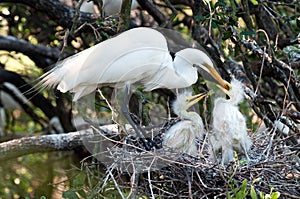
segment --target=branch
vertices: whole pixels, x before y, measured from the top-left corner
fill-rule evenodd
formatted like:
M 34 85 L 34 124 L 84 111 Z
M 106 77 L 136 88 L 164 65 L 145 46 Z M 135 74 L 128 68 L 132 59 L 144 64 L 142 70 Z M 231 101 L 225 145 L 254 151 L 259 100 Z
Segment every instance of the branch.
M 56 62 L 59 56 L 60 51 L 56 48 L 47 47 L 42 45 L 36 45 L 32 44 L 25 40 L 21 39 L 11 36 L 4 36 L 0 35 L 0 49 L 2 50 L 11 51 L 15 51 L 20 52 L 28 56 L 39 66 L 43 68 L 48 66 Z
M 253 52 L 257 55 L 258 55 L 262 62 L 264 61 L 264 66 L 272 73 L 271 75 L 279 80 L 284 83 L 284 84 L 287 88 L 290 95 L 291 100 L 295 101 L 294 105 L 296 106 L 297 110 L 300 110 L 299 99 L 300 101 L 300 94 L 299 90 L 300 84 L 298 77 L 294 71 L 290 66 L 283 62 L 275 58 L 277 57 L 272 57 L 261 49 L 256 43 L 255 41 L 251 41 L 241 40 L 242 43 L 245 47 Z
M 37 10 L 42 12 L 47 15 L 50 19 L 55 21 L 58 24 L 66 28 L 71 28 L 71 27 L 73 23 L 73 18 L 75 17 L 75 13 L 76 13 L 75 9 L 70 8 L 65 5 L 57 0 L 4 0 L 1 2 L 19 3 L 24 4 L 36 9 Z M 91 23 L 96 21 L 97 20 L 93 18 L 91 13 L 80 12 L 80 14 L 78 18 L 78 26 L 80 26 L 85 23 Z
M 159 25 L 160 25 L 166 22 L 167 20 L 166 16 L 152 3 L 148 0 L 137 0 L 141 7 L 145 10 L 153 17 L 155 21 L 157 21 Z
M 128 29 L 130 24 L 130 16 L 132 0 L 123 0 L 122 3 L 120 15 L 119 20 L 118 28 L 118 32 L 122 32 Z
M 1 69 L 0 72 L 0 88 L 10 94 L 13 99 L 17 101 L 23 109 L 32 117 L 34 112 L 30 111 L 26 111 L 26 110 L 31 109 L 30 107 L 26 108 L 25 106 L 28 106 L 28 102 L 24 103 L 24 102 L 16 92 L 5 85 L 5 83 L 9 83 L 15 86 L 23 96 L 21 97 L 24 97 L 28 100 L 35 106 L 41 109 L 48 119 L 50 119 L 56 116 L 57 116 L 56 110 L 54 106 L 39 92 L 28 83 L 18 74 L 14 72 Z
M 82 137 L 94 136 L 92 129 L 87 129 L 89 130 L 84 130 L 76 132 L 61 134 L 48 135 L 28 137 L 17 139 L 2 143 L 0 143 L 0 161 L 16 158 L 25 155 L 35 153 L 55 151 L 61 151 L 72 150 L 78 147 L 83 146 Z
M 170 0 L 170 3 L 174 4 L 172 5 L 180 4 L 184 5 L 193 6 L 194 3 L 193 0 Z

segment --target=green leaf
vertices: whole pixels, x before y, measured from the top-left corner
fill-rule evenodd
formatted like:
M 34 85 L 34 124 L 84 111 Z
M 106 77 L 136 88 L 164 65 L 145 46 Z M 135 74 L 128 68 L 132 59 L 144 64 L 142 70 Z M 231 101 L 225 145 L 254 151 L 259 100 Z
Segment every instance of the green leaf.
M 87 198 L 87 196 L 84 190 L 82 189 L 78 190 L 77 192 L 81 197 L 86 198 Z
M 193 17 L 195 18 L 194 19 L 197 21 L 205 21 L 206 19 L 207 18 L 201 15 L 197 15 Z
M 245 180 L 247 179 L 243 180 L 241 188 L 241 191 L 245 192 L 247 185 L 247 180 Z
M 218 28 L 217 23 L 214 21 L 212 21 L 211 24 L 212 28 L 214 29 Z
M 111 37 L 106 33 L 107 32 L 102 31 L 101 30 L 101 34 L 107 39 Z
M 258 5 L 258 1 L 256 0 L 250 0 L 253 5 Z
M 280 197 L 280 193 L 278 192 L 274 192 L 273 194 L 272 192 L 271 199 L 278 199 Z
M 262 178 L 258 178 L 254 179 L 252 183 L 255 184 L 255 183 L 260 181 L 261 179 Z
M 243 31 L 239 33 L 241 34 L 239 35 L 249 35 L 247 36 L 251 35 L 255 35 L 255 32 L 251 31 Z
M 227 31 L 223 33 L 222 41 L 223 40 L 225 40 L 231 37 L 233 33 L 231 32 L 233 31 Z
M 218 1 L 217 3 L 216 1 L 215 8 L 220 7 L 226 7 L 226 3 L 221 1 Z
M 80 172 L 80 173 L 76 175 L 72 182 L 72 187 L 75 188 L 80 188 L 84 185 L 86 178 L 86 174 L 84 172 Z
M 63 192 L 62 197 L 66 199 L 79 199 L 79 198 L 76 193 L 72 190 L 68 190 L 68 191 Z
M 251 185 L 250 191 L 250 195 L 252 199 L 257 199 L 257 195 L 255 189 L 253 188 L 255 187 Z
M 228 193 L 227 195 L 227 199 L 232 199 L 231 195 Z
M 264 198 L 264 194 L 265 193 L 261 192 L 259 193 L 260 199 L 264 199 L 265 197 Z

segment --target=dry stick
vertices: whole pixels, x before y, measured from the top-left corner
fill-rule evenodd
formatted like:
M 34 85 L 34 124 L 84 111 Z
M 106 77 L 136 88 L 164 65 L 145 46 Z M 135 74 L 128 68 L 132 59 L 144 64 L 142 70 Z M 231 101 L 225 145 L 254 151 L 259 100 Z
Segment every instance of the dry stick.
M 77 7 L 76 5 L 74 20 L 73 18 L 73 23 L 71 27 L 71 30 L 67 29 L 66 29 L 63 40 L 63 44 L 58 60 L 59 62 L 63 57 L 63 53 L 68 44 L 68 39 L 69 35 L 70 35 L 74 36 L 75 32 L 75 29 L 78 23 L 78 21 L 80 13 L 80 8 L 83 3 L 84 0 L 80 0 L 78 3 Z
M 63 39 L 63 45 L 61 50 L 57 61 L 59 61 L 63 58 L 63 54 L 65 50 L 65 48 L 66 48 L 68 44 L 67 45 L 68 41 L 67 43 L 68 37 L 70 33 L 69 29 L 66 29 Z
M 76 5 L 74 20 L 73 18 L 73 23 L 71 28 L 70 33 L 72 36 L 75 34 L 75 29 L 77 26 L 80 13 L 80 8 L 83 3 L 84 0 L 79 0 L 77 7 Z
M 108 170 L 108 173 L 113 181 L 119 193 L 122 198 L 123 199 L 125 199 L 125 197 L 119 186 L 114 177 L 111 171 L 112 170 Z
M 172 4 L 171 4 L 169 0 L 163 0 L 166 4 L 168 7 L 169 8 L 171 9 L 172 13 L 169 19 L 164 22 L 161 26 L 162 27 L 169 27 L 171 22 L 173 21 L 178 14 L 177 10 L 176 10 Z
M 156 156 L 158 155 L 154 153 L 141 148 L 134 145 L 129 144 L 114 140 L 101 133 L 101 129 L 96 128 L 98 127 L 91 126 L 91 128 L 99 132 L 99 134 L 109 141 L 110 141 L 117 144 L 121 144 L 126 146 L 131 147 L 140 151 L 145 153 L 146 154 L 153 155 L 153 157 L 156 157 L 161 160 L 171 163 L 175 163 L 182 166 L 185 166 L 193 168 L 197 168 L 204 165 L 201 164 L 197 165 L 188 164 L 176 161 L 169 159 L 164 158 L 160 156 Z M 96 153 L 95 155 L 97 155 Z
M 260 82 L 261 78 L 262 80 L 262 75 L 265 61 L 265 57 L 263 56 L 262 60 L 261 67 L 258 80 L 257 83 L 257 85 L 254 93 L 257 94 L 259 88 Z M 265 34 L 267 41 L 268 44 L 269 42 L 269 38 L 266 32 L 265 31 L 260 29 L 261 30 L 255 31 L 258 32 L 263 32 Z M 265 45 L 263 52 L 265 55 L 266 53 L 266 47 Z
M 95 37 L 98 42 L 102 37 L 101 36 L 101 35 L 97 30 L 91 23 L 86 22 L 84 23 L 79 27 L 78 27 L 74 33 L 75 35 L 82 29 L 86 26 L 90 27 L 93 31 Z
M 255 41 L 251 42 L 249 42 L 244 39 L 243 38 L 242 42 L 244 46 L 257 54 L 259 54 L 257 55 L 268 62 L 266 63 L 270 63 L 270 64 L 274 62 L 279 63 L 274 57 L 273 60 L 270 56 L 263 51 L 256 45 Z M 290 94 L 291 99 L 297 102 L 297 100 L 294 95 L 293 89 L 289 87 L 287 88 Z M 286 78 L 286 74 L 281 71 L 278 72 L 282 73 L 280 74 L 285 76 L 285 79 L 283 80 L 285 85 L 289 85 L 289 81 L 291 77 L 292 76 L 289 76 L 289 80 L 287 79 Z M 291 75 L 295 73 L 289 68 L 289 66 L 282 62 L 280 62 L 281 65 L 280 67 L 283 67 L 289 69 Z M 260 117 L 265 119 L 263 120 L 266 122 L 267 126 L 272 127 L 273 125 L 272 121 L 268 118 L 269 121 L 264 120 L 267 119 L 264 117 Z M 295 132 L 299 132 L 296 127 L 289 126 L 289 128 L 293 129 Z M 294 104 L 297 108 L 300 107 L 297 103 Z M 253 100 L 256 98 L 252 98 Z M 261 108 L 260 104 L 259 107 Z M 257 107 L 256 110 L 258 110 Z
M 130 181 L 131 186 L 130 191 L 130 192 L 127 198 L 131 197 L 132 198 L 136 198 L 137 188 L 138 181 L 139 177 L 139 173 L 137 171 L 136 173 L 136 168 L 134 164 L 133 159 L 132 162 L 133 171 Z
M 209 0 L 205 0 L 204 3 L 208 6 L 210 15 L 209 20 L 208 36 L 211 37 L 212 22 L 212 18 L 214 13 L 213 13 L 210 5 L 210 1 Z
M 116 112 L 107 99 L 103 94 L 101 90 L 99 89 L 97 89 L 97 90 L 102 98 L 103 98 L 108 106 L 112 113 L 112 121 L 117 124 L 118 124 L 116 120 L 114 118 L 115 112 Z
M 221 188 L 217 188 L 209 187 L 202 181 L 201 177 L 197 171 L 196 173 L 200 182 L 204 188 L 212 190 L 216 190 L 221 191 L 222 189 Z
M 155 199 L 155 197 L 153 191 L 153 187 L 151 181 L 151 175 L 150 170 L 156 158 L 154 157 L 150 165 L 147 170 L 149 171 L 147 171 L 148 175 L 148 181 L 151 194 L 151 198 L 154 199 Z

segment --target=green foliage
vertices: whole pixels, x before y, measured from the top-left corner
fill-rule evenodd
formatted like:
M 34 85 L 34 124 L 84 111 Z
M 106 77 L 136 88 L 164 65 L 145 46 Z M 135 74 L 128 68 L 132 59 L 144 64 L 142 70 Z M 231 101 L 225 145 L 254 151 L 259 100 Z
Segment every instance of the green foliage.
M 257 192 L 255 188 L 254 184 L 260 180 L 261 179 L 255 179 L 250 186 L 250 188 L 249 189 L 248 182 L 245 178 L 242 183 L 243 184 L 239 186 L 237 181 L 231 180 L 230 180 L 228 185 L 230 189 L 230 193 L 227 194 L 227 198 L 232 199 L 245 199 L 250 197 L 252 199 L 258 199 Z M 277 199 L 280 197 L 280 193 L 278 192 L 274 192 L 274 188 L 272 187 L 269 194 L 260 191 L 259 194 L 259 199 Z
M 227 197 L 230 199 L 239 199 L 246 198 L 247 194 L 248 196 L 247 185 L 247 180 L 245 180 L 247 179 L 243 180 L 241 187 L 237 187 L 233 186 L 237 183 L 229 184 L 229 186 L 233 192 L 234 197 L 233 197 L 228 193 Z

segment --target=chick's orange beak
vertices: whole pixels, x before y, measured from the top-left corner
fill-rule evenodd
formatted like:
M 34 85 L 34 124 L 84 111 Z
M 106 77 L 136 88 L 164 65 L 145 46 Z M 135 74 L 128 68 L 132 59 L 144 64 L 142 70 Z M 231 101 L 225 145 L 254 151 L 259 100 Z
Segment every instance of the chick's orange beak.
M 211 95 L 212 91 L 208 91 L 210 92 L 207 92 L 191 96 L 187 98 L 188 103 L 188 107 L 190 107 L 195 104 L 197 103 L 205 97 L 209 95 Z

